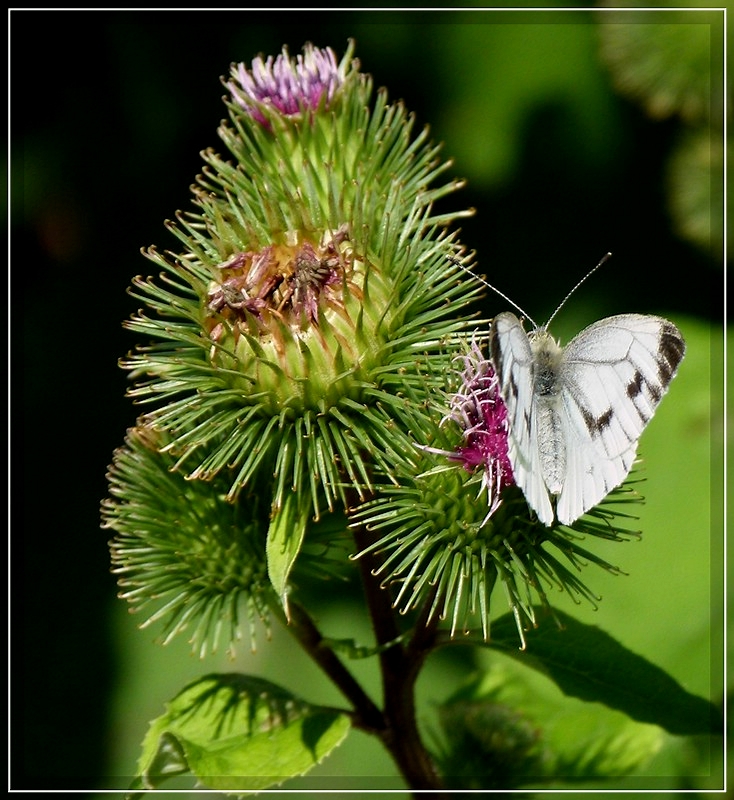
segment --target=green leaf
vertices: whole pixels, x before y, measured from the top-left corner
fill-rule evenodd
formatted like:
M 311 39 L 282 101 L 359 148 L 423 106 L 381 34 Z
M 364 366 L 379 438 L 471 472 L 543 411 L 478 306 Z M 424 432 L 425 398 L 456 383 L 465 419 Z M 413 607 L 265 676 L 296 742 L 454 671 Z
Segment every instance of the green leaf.
M 282 507 L 274 512 L 267 535 L 266 553 L 269 578 L 283 605 L 287 616 L 287 594 L 288 578 L 302 545 L 311 510 L 310 498 L 306 492 L 301 493 L 300 499 L 296 492 L 286 494 Z
M 550 683 L 545 690 L 527 677 L 531 675 L 509 662 L 494 662 L 489 670 L 476 676 L 439 708 L 439 718 L 443 731 L 437 755 L 442 773 L 453 789 L 509 789 L 552 781 L 595 781 L 624 776 L 644 769 L 660 747 L 664 734 L 658 727 L 634 722 L 624 715 L 597 704 L 591 706 L 564 698 Z
M 492 624 L 489 646 L 506 653 L 519 662 L 544 674 L 556 683 L 565 694 L 591 702 L 599 702 L 625 713 L 637 721 L 655 724 L 676 735 L 717 734 L 722 732 L 721 714 L 712 703 L 688 692 L 663 670 L 626 648 L 598 627 L 585 624 L 558 610 L 554 610 L 554 616 L 564 625 L 561 630 L 547 618 L 539 627 L 525 634 L 527 645 L 525 651 L 519 650 L 514 617 L 509 613 Z
M 139 766 L 140 774 L 131 788 L 146 790 L 156 788 L 167 778 L 189 772 L 208 788 L 242 795 L 260 791 L 308 771 L 340 744 L 350 729 L 350 716 L 338 710 L 309 704 L 280 687 L 263 679 L 237 674 L 210 674 L 191 683 L 168 704 L 164 714 L 152 722 L 144 741 Z

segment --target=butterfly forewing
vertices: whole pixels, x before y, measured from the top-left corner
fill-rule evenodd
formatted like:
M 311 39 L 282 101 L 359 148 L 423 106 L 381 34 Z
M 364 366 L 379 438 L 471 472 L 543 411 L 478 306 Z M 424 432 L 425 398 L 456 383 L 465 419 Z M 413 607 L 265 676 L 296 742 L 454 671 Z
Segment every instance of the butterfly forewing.
M 506 311 L 495 318 L 491 329 L 490 344 L 491 355 L 500 383 L 500 391 L 507 408 L 509 433 L 508 452 L 515 482 L 522 490 L 528 503 L 544 524 L 550 526 L 555 518 L 547 488 L 543 479 L 539 447 L 538 416 L 535 410 L 534 375 L 534 358 L 529 339 L 520 322 L 514 314 Z
M 577 335 L 561 353 L 550 381 L 535 381 L 539 359 L 547 346 L 533 347 L 518 318 L 507 312 L 494 319 L 492 334 L 492 356 L 499 376 L 502 395 L 508 410 L 510 448 L 509 453 L 516 481 L 543 524 L 551 525 L 554 517 L 550 498 L 555 498 L 557 521 L 568 525 L 600 501 L 626 478 L 635 457 L 638 440 L 674 375 L 686 349 L 678 328 L 662 318 L 633 314 L 614 316 L 593 324 Z M 541 341 L 548 336 L 542 328 L 529 336 Z M 548 423 L 549 407 L 553 425 Z

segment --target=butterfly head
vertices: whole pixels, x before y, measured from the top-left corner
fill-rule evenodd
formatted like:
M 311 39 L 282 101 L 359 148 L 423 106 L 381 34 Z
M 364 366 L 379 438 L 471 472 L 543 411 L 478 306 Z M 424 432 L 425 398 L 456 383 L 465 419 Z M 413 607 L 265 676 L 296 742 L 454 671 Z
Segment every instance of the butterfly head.
M 536 364 L 543 363 L 552 366 L 556 366 L 560 361 L 563 353 L 563 349 L 558 342 L 545 327 L 541 327 L 529 332 L 528 338 L 533 356 Z

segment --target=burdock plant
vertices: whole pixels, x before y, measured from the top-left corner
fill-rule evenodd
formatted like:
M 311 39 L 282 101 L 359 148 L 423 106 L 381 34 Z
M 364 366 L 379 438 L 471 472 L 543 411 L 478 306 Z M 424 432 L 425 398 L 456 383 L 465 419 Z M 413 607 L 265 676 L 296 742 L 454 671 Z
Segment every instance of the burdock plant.
M 513 786 L 569 776 L 591 778 L 633 770 L 657 745 L 646 726 L 610 731 L 595 742 L 598 759 L 544 738 L 540 714 L 509 704 L 500 681 L 482 675 L 440 706 L 433 728 L 418 730 L 415 683 L 429 653 L 456 642 L 502 650 L 551 675 L 567 693 L 603 703 L 676 732 L 709 729 L 709 706 L 602 633 L 550 608 L 545 591 L 554 587 L 595 602 L 578 573 L 589 560 L 615 571 L 582 544 L 592 535 L 617 540 L 634 536 L 626 510 L 637 495 L 626 485 L 571 527 L 539 524 L 514 481 L 508 456 L 507 414 L 472 304 L 482 287 L 472 277 L 454 225 L 467 211 L 440 210 L 460 181 L 441 179 L 450 166 L 401 104 L 391 104 L 360 70 L 350 47 L 339 63 L 331 50 L 306 46 L 302 53 L 235 65 L 225 82 L 228 117 L 218 133 L 231 156 L 204 151 L 205 166 L 193 188 L 195 209 L 168 223 L 180 252 L 144 251 L 159 277 L 134 279 L 132 293 L 144 306 L 126 325 L 145 340 L 123 363 L 135 383 L 130 393 L 145 410 L 114 457 L 102 521 L 113 531 L 112 562 L 122 597 L 163 627 L 164 642 L 186 631 L 199 655 L 224 645 L 233 654 L 245 627 L 251 644 L 273 624 L 283 625 L 345 697 L 344 707 L 322 707 L 258 676 L 210 674 L 182 689 L 146 735 L 134 789 L 153 789 L 172 774 L 191 773 L 206 787 L 246 795 L 310 770 L 355 727 L 380 738 L 411 789 Z M 340 603 L 337 579 L 360 584 L 375 638 L 372 642 L 335 641 L 319 628 L 308 603 Z M 349 670 L 348 658 L 370 658 L 382 677 L 383 699 L 376 704 Z M 503 586 L 510 613 L 493 614 L 497 586 Z M 648 700 L 652 688 L 669 696 L 664 708 Z M 621 678 L 632 667 L 637 675 L 632 693 Z

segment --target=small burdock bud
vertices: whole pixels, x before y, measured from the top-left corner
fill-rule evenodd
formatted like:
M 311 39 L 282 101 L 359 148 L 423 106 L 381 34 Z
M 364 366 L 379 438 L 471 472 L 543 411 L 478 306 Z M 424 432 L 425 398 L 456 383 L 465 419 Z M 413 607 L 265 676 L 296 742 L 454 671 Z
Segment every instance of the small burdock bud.
M 164 645 L 180 634 L 188 634 L 193 650 L 201 657 L 223 645 L 232 656 L 246 627 L 254 651 L 258 627 L 269 637 L 271 611 L 279 613 L 280 599 L 274 592 L 266 558 L 266 537 L 271 524 L 268 492 L 254 486 L 234 503 L 226 501 L 226 484 L 219 475 L 208 482 L 187 480 L 173 468 L 174 460 L 165 450 L 166 436 L 142 424 L 129 430 L 124 445 L 116 451 L 109 473 L 110 495 L 102 504 L 103 527 L 117 531 L 111 545 L 113 573 L 118 576 L 121 597 L 129 602 L 132 612 L 147 613 L 142 629 L 159 622 Z M 326 578 L 338 544 L 333 529 L 318 526 L 313 529 L 309 546 L 301 551 L 298 579 Z
M 109 474 L 111 496 L 102 505 L 103 526 L 118 532 L 111 544 L 113 571 L 119 578 L 120 596 L 130 602 L 132 610 L 150 612 L 141 628 L 162 620 L 164 644 L 183 631 L 188 631 L 193 648 L 202 656 L 223 641 L 231 653 L 241 636 L 241 618 L 244 612 L 253 645 L 258 621 L 268 630 L 269 606 L 273 595 L 266 569 L 264 542 L 269 510 L 254 492 L 238 504 L 226 503 L 223 482 L 206 483 L 185 480 L 182 475 L 171 470 L 173 459 L 161 451 L 165 441 L 161 434 L 144 425 L 129 430 L 124 446 L 117 451 Z

